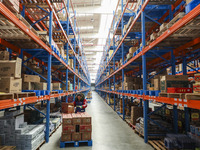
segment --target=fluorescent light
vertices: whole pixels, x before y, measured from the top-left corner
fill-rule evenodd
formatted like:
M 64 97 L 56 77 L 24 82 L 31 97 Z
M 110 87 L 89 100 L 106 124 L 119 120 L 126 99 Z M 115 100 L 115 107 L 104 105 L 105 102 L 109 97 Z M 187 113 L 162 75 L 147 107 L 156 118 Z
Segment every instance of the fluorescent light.
M 81 30 L 85 30 L 94 29 L 94 26 L 83 26 L 78 28 Z
M 87 14 L 81 13 L 83 14 L 80 13 L 76 15 L 78 16 L 76 17 L 78 17 L 91 16 L 93 16 L 92 12 L 91 14 Z

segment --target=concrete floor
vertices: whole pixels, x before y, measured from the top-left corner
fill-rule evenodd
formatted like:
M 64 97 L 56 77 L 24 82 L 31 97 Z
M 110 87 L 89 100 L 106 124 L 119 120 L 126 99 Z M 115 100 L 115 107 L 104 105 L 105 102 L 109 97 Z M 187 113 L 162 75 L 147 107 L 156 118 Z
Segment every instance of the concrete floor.
M 92 128 L 93 132 L 92 133 L 93 145 L 92 147 L 84 146 L 79 147 L 75 148 L 76 147 L 69 147 L 63 149 L 78 150 L 131 150 L 153 150 L 153 148 L 149 145 L 144 143 L 144 140 L 136 134 L 134 132 L 113 110 L 112 108 L 107 105 L 99 95 L 95 92 L 93 92 L 93 97 L 92 101 L 88 106 L 86 110 L 92 117 Z M 59 140 L 61 136 L 61 132 L 62 128 L 60 127 L 50 138 L 50 142 L 45 144 L 41 147 L 41 150 L 56 150 L 60 149 L 59 146 Z

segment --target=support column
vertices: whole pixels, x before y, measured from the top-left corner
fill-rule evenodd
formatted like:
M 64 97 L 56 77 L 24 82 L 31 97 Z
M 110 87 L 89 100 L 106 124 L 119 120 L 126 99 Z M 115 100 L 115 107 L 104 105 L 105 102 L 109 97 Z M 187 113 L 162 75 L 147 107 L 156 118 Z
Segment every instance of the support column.
M 149 110 L 148 105 L 149 101 L 147 100 L 142 99 L 144 100 L 143 114 L 144 118 L 144 142 L 147 143 L 148 141 L 148 108 Z M 143 81 L 143 92 L 145 95 L 145 93 L 147 89 L 147 78 L 146 63 L 146 54 L 143 54 L 142 57 L 142 65 Z M 142 35 L 142 51 L 145 46 L 146 45 L 145 40 L 145 15 L 144 11 L 142 11 L 141 16 L 141 23 L 142 23 L 141 25 L 142 29 L 141 27 Z M 142 0 L 142 6 L 144 2 L 144 1 L 145 0 Z
M 50 113 L 50 100 L 51 99 L 47 100 L 46 111 L 46 131 L 45 138 L 47 144 L 49 141 L 49 129 Z M 48 63 L 47 78 L 47 89 L 49 92 L 50 94 L 51 90 L 51 68 L 52 54 L 48 54 Z M 51 47 L 52 44 L 52 29 L 53 17 L 53 13 L 54 12 L 50 11 L 49 22 L 49 43 Z
M 190 121 L 189 114 L 189 108 L 185 107 L 184 106 L 185 118 L 185 129 L 186 133 L 189 132 Z M 187 75 L 187 63 L 186 56 L 183 57 L 183 62 L 182 67 L 183 75 Z
M 76 38 L 74 34 L 74 50 L 76 56 Z M 74 87 L 73 91 L 75 92 L 76 82 L 76 75 L 74 75 L 74 81 L 73 79 L 74 83 Z M 75 73 L 76 67 L 76 58 L 74 55 L 74 67 L 73 65 L 74 69 L 73 67 Z M 76 20 L 74 16 L 74 31 L 76 34 Z M 75 101 L 75 94 L 73 94 L 73 101 Z M 76 15 L 76 11 L 75 14 L 73 15 Z
M 174 129 L 174 133 L 178 133 L 178 113 L 177 106 L 173 105 L 173 121 Z M 171 50 L 171 57 L 172 71 L 172 75 L 176 75 L 176 68 L 175 61 L 175 57 L 173 53 L 173 50 Z

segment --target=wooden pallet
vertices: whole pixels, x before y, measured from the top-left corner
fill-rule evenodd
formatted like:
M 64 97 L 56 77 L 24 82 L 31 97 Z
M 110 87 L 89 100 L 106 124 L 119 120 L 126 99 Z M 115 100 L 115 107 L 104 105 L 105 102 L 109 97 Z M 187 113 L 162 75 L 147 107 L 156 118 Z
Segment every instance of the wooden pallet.
M 165 147 L 164 143 L 162 142 L 164 141 L 158 140 L 149 140 L 148 143 L 156 150 L 167 150 Z
M 16 150 L 16 146 L 0 146 L 0 150 Z
M 185 99 L 185 93 L 167 93 L 168 97 L 171 98 L 176 98 Z
M 190 100 L 200 100 L 200 93 L 188 93 L 185 95 L 185 99 Z
M 1 93 L 0 96 L 0 100 L 14 99 L 14 94 L 10 93 Z

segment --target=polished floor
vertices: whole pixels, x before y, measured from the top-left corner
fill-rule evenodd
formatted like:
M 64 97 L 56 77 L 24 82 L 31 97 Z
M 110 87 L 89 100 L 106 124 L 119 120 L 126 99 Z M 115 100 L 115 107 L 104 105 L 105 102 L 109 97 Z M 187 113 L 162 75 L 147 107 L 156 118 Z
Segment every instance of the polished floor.
M 93 92 L 93 97 L 92 101 L 89 105 L 88 103 L 87 111 L 92 117 L 92 121 L 93 133 L 92 131 L 93 146 L 91 147 L 83 146 L 75 148 L 73 147 L 69 147 L 63 149 L 76 150 L 153 150 L 153 148 L 149 145 L 144 143 L 143 138 L 140 137 L 136 134 L 134 132 L 113 110 L 112 108 L 107 105 L 99 95 L 95 92 Z M 61 135 L 61 126 L 50 138 L 50 139 L 49 143 L 44 144 L 41 148 L 41 150 L 57 150 L 62 148 L 59 148 L 59 142 Z

